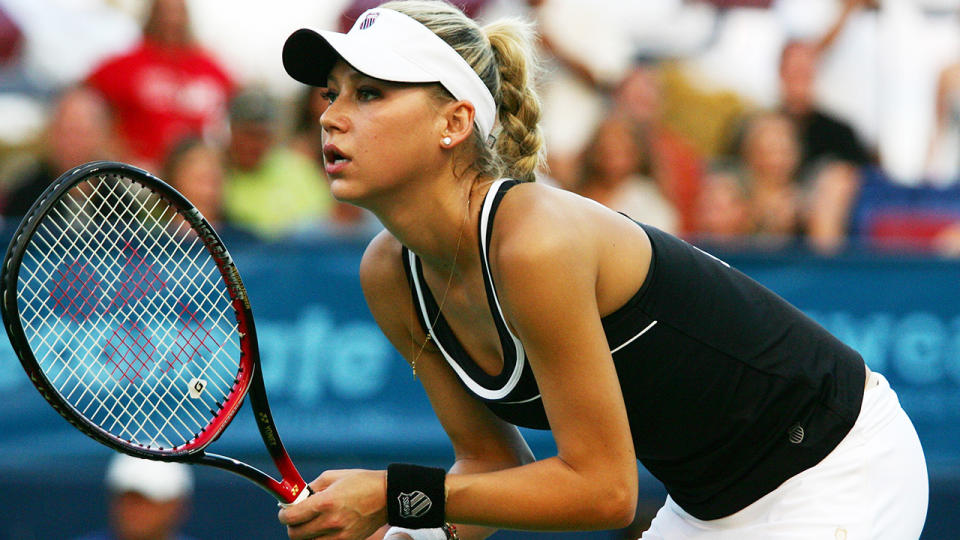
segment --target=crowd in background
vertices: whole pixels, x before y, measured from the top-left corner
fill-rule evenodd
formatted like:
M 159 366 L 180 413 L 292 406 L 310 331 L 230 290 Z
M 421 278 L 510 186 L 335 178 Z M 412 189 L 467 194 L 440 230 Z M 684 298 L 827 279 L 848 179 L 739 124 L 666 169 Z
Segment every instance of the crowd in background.
M 960 256 L 960 0 L 924 0 L 454 0 L 480 22 L 511 14 L 535 21 L 544 68 L 540 78 L 549 166 L 538 179 L 577 193 L 667 231 L 701 243 L 748 248 L 802 248 L 829 255 L 850 248 L 913 250 Z M 198 33 L 217 24 L 203 0 L 0 0 L 0 118 L 0 213 L 11 219 L 21 216 L 45 186 L 70 167 L 97 159 L 115 159 L 143 167 L 177 187 L 217 226 L 272 241 L 336 235 L 371 235 L 379 226 L 369 213 L 333 200 L 323 175 L 319 118 L 327 104 L 317 89 L 283 85 L 230 64 L 211 36 L 233 33 L 238 41 L 256 41 L 255 25 Z M 43 46 L 61 26 L 50 22 L 46 34 L 32 21 L 41 4 L 62 4 L 113 29 L 83 42 L 58 72 L 52 64 Z M 377 0 L 330 1 L 325 16 L 292 0 L 262 8 L 286 13 L 271 41 L 277 67 L 283 37 L 302 25 L 345 30 Z

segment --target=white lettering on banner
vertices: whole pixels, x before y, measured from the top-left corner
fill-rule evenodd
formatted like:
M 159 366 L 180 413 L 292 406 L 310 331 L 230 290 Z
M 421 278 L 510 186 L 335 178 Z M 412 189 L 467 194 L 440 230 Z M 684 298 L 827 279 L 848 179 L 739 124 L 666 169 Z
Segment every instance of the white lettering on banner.
M 957 351 L 948 351 L 949 341 L 947 327 L 938 317 L 929 313 L 911 313 L 901 319 L 895 331 L 899 338 L 894 342 L 896 347 L 892 356 L 896 361 L 896 368 L 899 375 L 908 382 L 918 386 L 937 383 L 947 374 L 946 364 L 956 362 Z
M 917 311 L 898 315 L 882 312 L 873 312 L 860 317 L 846 312 L 827 312 L 805 311 L 840 339 L 859 352 L 871 368 L 895 378 L 898 382 L 920 387 L 924 386 L 950 384 L 960 387 L 960 315 L 948 321 L 933 313 Z
M 332 314 L 322 306 L 314 305 L 303 311 L 296 321 L 257 320 L 258 335 L 265 381 L 271 398 L 289 399 L 299 406 L 311 406 L 329 397 L 340 399 L 361 400 L 372 398 L 387 386 L 392 362 L 402 362 L 394 355 L 392 346 L 372 321 L 356 320 L 338 324 Z

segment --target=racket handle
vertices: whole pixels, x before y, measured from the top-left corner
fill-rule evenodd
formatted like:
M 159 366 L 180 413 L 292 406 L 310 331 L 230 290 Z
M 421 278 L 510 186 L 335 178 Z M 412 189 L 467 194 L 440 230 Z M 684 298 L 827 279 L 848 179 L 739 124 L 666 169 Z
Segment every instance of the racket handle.
M 311 495 L 315 493 L 309 485 L 306 485 L 304 488 L 293 502 L 289 503 L 278 502 L 278 506 L 285 508 L 301 502 L 307 498 Z

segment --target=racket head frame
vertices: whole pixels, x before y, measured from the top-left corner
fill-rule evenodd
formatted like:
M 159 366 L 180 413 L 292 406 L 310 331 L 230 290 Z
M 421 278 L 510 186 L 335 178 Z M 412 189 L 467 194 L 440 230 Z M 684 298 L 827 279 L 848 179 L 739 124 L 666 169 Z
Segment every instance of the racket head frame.
M 157 460 L 207 464 L 246 477 L 273 495 L 282 503 L 291 503 L 308 490 L 281 442 L 268 404 L 259 362 L 259 349 L 250 301 L 237 268 L 218 234 L 190 201 L 168 184 L 146 171 L 128 164 L 112 161 L 98 161 L 85 164 L 66 172 L 46 188 L 27 212 L 13 235 L 0 269 L 0 311 L 5 329 L 23 368 L 42 397 L 64 418 L 84 434 L 109 447 L 135 457 Z M 44 215 L 71 189 L 94 176 L 121 175 L 148 189 L 163 199 L 189 223 L 211 256 L 219 270 L 236 315 L 240 349 L 240 366 L 235 386 L 215 417 L 194 439 L 174 449 L 151 448 L 128 442 L 86 418 L 55 389 L 44 373 L 32 351 L 20 319 L 17 292 L 21 260 Z M 279 482 L 256 468 L 231 458 L 204 452 L 205 448 L 219 437 L 235 416 L 248 393 L 259 431 L 266 446 L 283 478 Z

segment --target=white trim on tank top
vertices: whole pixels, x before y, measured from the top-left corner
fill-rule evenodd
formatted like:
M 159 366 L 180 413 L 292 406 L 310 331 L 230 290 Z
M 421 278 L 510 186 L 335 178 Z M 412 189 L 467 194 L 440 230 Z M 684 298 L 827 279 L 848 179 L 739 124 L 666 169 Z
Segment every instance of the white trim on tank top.
M 521 377 L 526 361 L 524 350 L 520 341 L 510 330 L 503 315 L 496 293 L 487 259 L 487 228 L 494 199 L 502 184 L 507 179 L 501 179 L 494 182 L 485 196 L 480 217 L 480 235 L 483 264 L 486 277 L 490 283 L 494 302 L 497 308 L 497 312 L 507 331 L 513 341 L 516 353 L 516 360 L 513 371 L 503 387 L 498 389 L 489 389 L 472 379 L 460 365 L 445 349 L 436 335 L 430 321 L 430 315 L 427 310 L 416 264 L 416 255 L 408 249 L 409 264 L 420 307 L 428 332 L 443 356 L 451 367 L 470 390 L 483 399 L 492 400 L 498 400 L 508 395 L 517 385 Z M 538 393 L 536 397 L 516 402 L 501 402 L 504 403 L 522 403 L 532 401 L 540 397 Z

